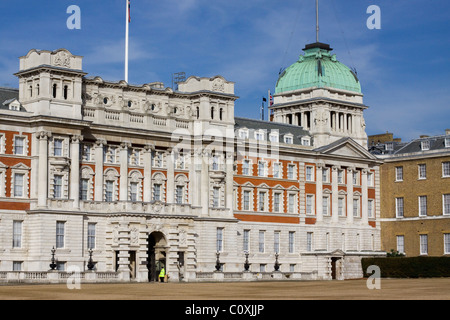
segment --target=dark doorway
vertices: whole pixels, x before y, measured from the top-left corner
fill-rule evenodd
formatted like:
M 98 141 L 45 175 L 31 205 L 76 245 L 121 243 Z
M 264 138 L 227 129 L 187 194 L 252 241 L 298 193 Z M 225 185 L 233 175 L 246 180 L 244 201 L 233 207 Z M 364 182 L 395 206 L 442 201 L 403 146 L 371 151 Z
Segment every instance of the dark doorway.
M 163 266 L 166 270 L 166 242 L 163 234 L 159 232 L 155 232 L 150 234 L 148 238 L 147 264 L 148 272 L 148 282 L 157 282 L 159 279 L 159 274 Z
M 338 261 L 342 258 L 332 257 L 331 260 L 331 275 L 333 280 L 336 280 L 338 276 L 339 271 L 340 273 L 340 268 L 338 268 L 339 263 Z

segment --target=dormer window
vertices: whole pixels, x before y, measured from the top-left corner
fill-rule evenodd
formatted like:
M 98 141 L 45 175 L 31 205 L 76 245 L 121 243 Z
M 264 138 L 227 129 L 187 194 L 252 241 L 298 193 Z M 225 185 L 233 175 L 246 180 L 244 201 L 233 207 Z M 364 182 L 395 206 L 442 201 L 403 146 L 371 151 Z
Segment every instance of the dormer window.
M 265 140 L 264 139 L 264 132 L 260 130 L 256 131 L 255 132 L 255 139 L 259 141 Z
M 385 144 L 385 147 L 386 151 L 393 151 L 394 149 L 393 143 L 391 142 L 389 142 Z
M 446 148 L 450 148 L 450 138 L 445 138 L 445 146 Z
M 293 136 L 290 134 L 286 135 L 285 134 L 284 141 L 287 144 L 293 144 Z
M 310 146 L 311 144 L 311 142 L 310 137 L 303 137 L 301 140 L 303 146 Z
M 272 131 L 269 136 L 269 138 L 270 142 L 275 143 L 279 141 L 279 135 L 277 131 Z
M 240 129 L 239 132 L 239 137 L 242 139 L 248 139 L 249 137 L 248 129 Z
M 428 140 L 424 140 L 426 141 L 422 141 L 421 144 L 421 150 L 423 151 L 430 150 L 430 141 Z

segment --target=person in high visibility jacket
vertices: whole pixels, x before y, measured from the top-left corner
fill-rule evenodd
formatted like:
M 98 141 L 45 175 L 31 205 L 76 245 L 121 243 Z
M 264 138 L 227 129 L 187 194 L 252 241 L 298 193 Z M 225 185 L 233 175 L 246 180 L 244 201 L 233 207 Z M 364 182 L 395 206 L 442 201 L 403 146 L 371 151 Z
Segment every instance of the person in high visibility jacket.
M 165 269 L 163 266 L 162 269 L 161 269 L 159 274 L 160 282 L 164 282 L 165 274 Z

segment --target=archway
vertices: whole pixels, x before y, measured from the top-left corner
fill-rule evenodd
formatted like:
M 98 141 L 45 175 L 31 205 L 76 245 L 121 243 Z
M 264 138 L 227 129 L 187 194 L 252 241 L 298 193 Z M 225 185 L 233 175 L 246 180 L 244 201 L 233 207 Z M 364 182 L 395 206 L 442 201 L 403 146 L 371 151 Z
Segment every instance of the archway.
M 148 278 L 149 282 L 157 282 L 159 273 L 163 265 L 167 271 L 166 264 L 166 254 L 167 244 L 166 240 L 164 236 L 161 232 L 154 232 L 149 235 L 148 240 L 147 262 L 148 274 Z

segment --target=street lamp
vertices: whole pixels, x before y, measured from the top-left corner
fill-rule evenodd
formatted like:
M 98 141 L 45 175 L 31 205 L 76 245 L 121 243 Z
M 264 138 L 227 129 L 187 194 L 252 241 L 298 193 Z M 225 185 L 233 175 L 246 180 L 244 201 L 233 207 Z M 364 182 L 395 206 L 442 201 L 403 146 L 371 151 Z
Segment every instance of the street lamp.
M 278 252 L 275 253 L 275 259 L 276 257 L 274 267 L 275 271 L 279 271 L 280 265 L 278 261 Z
M 244 265 L 244 267 L 245 271 L 249 271 L 250 264 L 249 263 L 248 258 L 249 254 L 246 250 L 245 255 L 246 259 Z
M 88 265 L 87 263 L 88 270 L 92 271 L 94 269 L 95 265 L 92 259 L 92 255 L 93 251 L 91 247 L 89 250 L 89 256 Z
M 216 254 L 217 260 L 216 258 L 216 263 L 215 267 L 217 271 L 220 271 L 221 267 L 220 258 L 220 253 L 218 250 Z
M 51 270 L 55 270 L 57 266 L 55 259 L 55 253 L 56 251 L 54 247 L 53 247 L 51 251 L 52 257 L 50 266 Z

